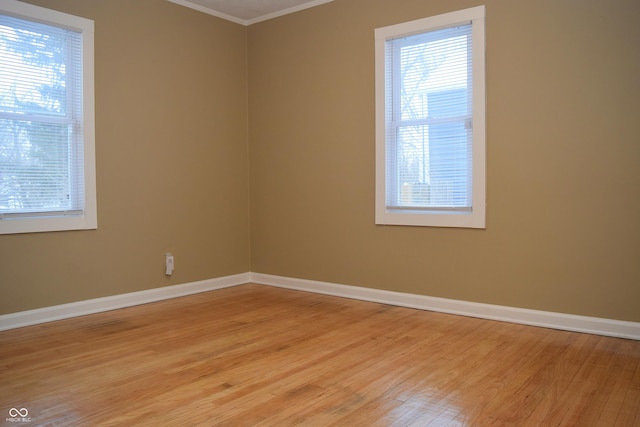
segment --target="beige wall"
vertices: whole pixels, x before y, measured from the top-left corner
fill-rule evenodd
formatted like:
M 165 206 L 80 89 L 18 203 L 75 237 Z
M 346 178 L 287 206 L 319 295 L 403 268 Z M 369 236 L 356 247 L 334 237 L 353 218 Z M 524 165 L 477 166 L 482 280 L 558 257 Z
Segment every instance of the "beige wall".
M 374 28 L 482 4 L 477 1 L 449 0 L 338 0 L 331 3 L 249 27 L 249 133 L 251 160 L 251 237 L 252 271 L 465 300 L 634 321 L 640 321 L 640 24 L 640 4 L 635 0 L 485 0 L 487 19 L 487 93 L 488 201 L 486 230 L 374 226 Z
M 640 66 L 640 4 L 635 0 L 487 0 L 488 229 L 484 230 L 374 226 L 374 109 L 373 28 L 481 4 L 462 0 L 340 0 L 245 28 L 162 0 L 29 0 L 96 20 L 96 135 L 99 230 L 0 236 L 0 314 L 250 271 L 481 302 L 640 322 Z M 176 255 L 176 273 L 170 280 L 163 276 L 163 253 L 169 249 Z M 247 116 L 247 68 L 249 103 Z
M 95 20 L 95 91 L 98 230 L 0 236 L 0 314 L 87 299 L 212 278 L 249 271 L 246 57 L 246 31 L 244 27 L 161 0 L 35 0 L 30 2 Z M 176 271 L 171 278 L 164 277 L 164 254 L 167 250 L 175 255 Z

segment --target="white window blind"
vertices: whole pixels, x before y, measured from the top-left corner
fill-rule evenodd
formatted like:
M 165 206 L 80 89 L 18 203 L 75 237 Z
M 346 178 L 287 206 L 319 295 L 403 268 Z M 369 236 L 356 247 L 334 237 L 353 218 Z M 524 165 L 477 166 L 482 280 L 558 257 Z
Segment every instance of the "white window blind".
M 378 153 L 383 159 L 377 166 L 377 174 L 383 176 L 377 196 L 377 222 L 394 224 L 396 220 L 388 221 L 390 215 L 399 214 L 397 223 L 405 225 L 405 219 L 431 215 L 429 220 L 418 220 L 416 225 L 464 226 L 476 210 L 484 209 L 484 76 L 474 76 L 477 71 L 484 72 L 484 36 L 480 37 L 473 18 L 481 10 L 473 9 L 384 28 L 376 32 L 377 45 L 378 75 L 378 102 L 383 102 L 384 108 L 378 106 L 379 116 L 377 120 L 384 123 L 378 131 Z M 440 222 L 431 220 L 448 215 L 459 218 Z
M 388 125 L 387 164 L 387 208 L 468 210 L 472 207 L 471 194 L 471 88 L 470 25 L 387 41 L 387 62 L 393 71 L 388 73 L 387 86 L 395 89 L 387 91 L 389 96 L 387 116 Z
M 28 5 L 10 4 L 9 12 L 0 9 L 0 226 L 4 232 L 48 231 L 62 229 L 95 228 L 95 179 L 93 175 L 93 117 L 84 117 L 87 110 L 92 115 L 93 105 L 85 106 L 85 46 L 86 36 L 81 29 L 69 28 L 65 22 L 47 22 L 47 18 L 65 18 L 69 16 Z M 24 225 L 26 220 L 43 219 L 68 218 L 57 226 L 51 221 L 43 226 Z M 73 22 L 90 23 L 88 30 L 92 30 L 92 21 L 73 17 Z M 75 225 L 67 220 L 74 217 L 82 220 Z M 26 17 L 31 11 L 37 15 L 34 19 Z

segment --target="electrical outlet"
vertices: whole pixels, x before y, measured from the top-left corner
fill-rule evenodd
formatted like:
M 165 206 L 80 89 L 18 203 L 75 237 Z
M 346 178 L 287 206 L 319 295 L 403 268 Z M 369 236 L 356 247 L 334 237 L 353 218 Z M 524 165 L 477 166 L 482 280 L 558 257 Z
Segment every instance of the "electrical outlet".
M 166 266 L 165 274 L 168 276 L 172 275 L 174 268 L 174 257 L 171 253 L 167 252 L 165 255 L 165 268 Z

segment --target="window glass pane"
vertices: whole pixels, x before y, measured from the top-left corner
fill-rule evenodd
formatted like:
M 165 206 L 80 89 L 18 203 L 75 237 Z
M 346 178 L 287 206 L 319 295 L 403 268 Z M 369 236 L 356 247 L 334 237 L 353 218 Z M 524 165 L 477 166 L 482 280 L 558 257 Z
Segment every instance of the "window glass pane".
M 46 124 L 35 122 L 11 120 L 0 120 L 0 212 L 11 212 L 15 213 L 56 211 L 73 209 L 71 191 L 70 161 L 71 155 L 69 147 L 70 125 Z
M 393 155 L 396 159 L 396 176 L 394 181 L 398 183 L 397 200 L 389 200 L 390 205 L 404 206 L 455 207 L 471 207 L 470 193 L 468 188 L 471 177 L 471 152 L 469 132 L 464 122 L 459 121 L 430 125 L 405 126 L 398 129 L 396 151 Z
M 5 111 L 44 114 L 65 115 L 67 111 L 67 62 L 69 57 L 67 38 L 69 31 L 59 28 L 7 16 L 0 15 L 0 59 L 3 65 L 0 69 L 0 110 Z
M 428 109 L 427 101 L 430 92 L 457 89 L 467 90 L 469 81 L 468 47 L 470 26 L 441 30 L 409 37 L 391 42 L 401 44 L 399 64 L 401 115 L 401 120 L 409 120 L 429 117 L 434 115 Z

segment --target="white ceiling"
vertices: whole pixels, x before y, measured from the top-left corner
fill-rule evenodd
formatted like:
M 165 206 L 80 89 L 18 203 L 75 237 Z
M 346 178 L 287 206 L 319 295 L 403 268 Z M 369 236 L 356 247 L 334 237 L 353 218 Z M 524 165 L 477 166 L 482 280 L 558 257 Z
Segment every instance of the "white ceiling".
M 184 6 L 244 25 L 248 25 L 294 12 L 327 3 L 334 0 L 168 0 L 174 3 Z

